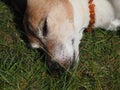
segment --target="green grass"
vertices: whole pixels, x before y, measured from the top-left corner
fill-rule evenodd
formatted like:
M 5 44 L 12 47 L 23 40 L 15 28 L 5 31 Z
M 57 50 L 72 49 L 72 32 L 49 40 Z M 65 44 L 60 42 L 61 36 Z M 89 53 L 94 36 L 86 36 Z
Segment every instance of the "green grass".
M 15 24 L 13 20 L 14 16 L 7 7 L 6 5 L 1 2 L 0 3 L 0 90 L 120 90 L 120 38 L 118 34 L 117 36 L 117 32 L 111 32 L 99 29 L 95 29 L 93 33 L 84 33 L 84 37 L 80 46 L 80 60 L 78 66 L 75 71 L 70 72 L 70 76 L 68 72 L 58 75 L 52 75 L 47 72 L 48 68 L 45 63 L 41 62 L 42 57 L 37 50 L 27 48 L 26 44 L 20 37 L 20 30 L 15 27 Z

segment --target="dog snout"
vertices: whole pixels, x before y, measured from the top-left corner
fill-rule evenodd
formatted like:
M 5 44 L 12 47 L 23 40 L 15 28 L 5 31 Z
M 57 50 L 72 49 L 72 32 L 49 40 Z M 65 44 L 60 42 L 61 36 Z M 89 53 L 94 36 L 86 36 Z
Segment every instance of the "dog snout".
M 70 59 L 72 58 L 67 59 L 69 58 L 65 59 L 59 60 L 59 62 L 63 68 L 64 67 L 66 69 L 73 69 L 76 65 L 76 59 L 74 58 Z

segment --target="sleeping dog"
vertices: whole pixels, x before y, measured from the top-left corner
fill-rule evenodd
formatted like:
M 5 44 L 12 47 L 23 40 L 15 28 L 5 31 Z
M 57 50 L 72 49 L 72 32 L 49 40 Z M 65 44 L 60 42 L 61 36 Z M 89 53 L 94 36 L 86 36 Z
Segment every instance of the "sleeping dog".
M 89 27 L 89 29 L 99 27 L 108 30 L 116 30 L 118 29 L 116 28 L 120 26 L 120 0 L 27 0 L 27 7 L 24 18 L 24 22 L 25 30 L 32 47 L 35 48 L 39 48 L 43 47 L 49 54 L 51 57 L 50 61 L 51 60 L 55 61 L 61 65 L 66 68 L 70 67 L 74 67 L 78 61 L 79 49 L 79 45 L 81 41 L 83 34 L 84 29 Z

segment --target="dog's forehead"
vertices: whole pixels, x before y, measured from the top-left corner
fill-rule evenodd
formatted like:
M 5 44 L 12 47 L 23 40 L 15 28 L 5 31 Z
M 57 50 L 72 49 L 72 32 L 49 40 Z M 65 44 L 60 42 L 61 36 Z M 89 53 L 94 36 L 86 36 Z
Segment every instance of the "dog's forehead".
M 45 19 L 43 18 L 46 18 L 48 14 L 52 9 L 53 8 L 55 8 L 61 11 L 58 12 L 61 12 L 62 15 L 62 12 L 60 8 L 63 8 L 64 9 L 64 13 L 65 11 L 67 15 L 72 21 L 73 19 L 73 14 L 72 7 L 69 1 L 70 0 L 28 0 L 28 6 L 26 12 L 28 16 L 27 15 L 29 23 L 35 28 L 36 28 L 41 21 Z M 62 7 L 57 7 L 60 5 Z M 55 13 L 53 10 L 52 13 Z M 61 16 L 60 14 L 59 16 Z

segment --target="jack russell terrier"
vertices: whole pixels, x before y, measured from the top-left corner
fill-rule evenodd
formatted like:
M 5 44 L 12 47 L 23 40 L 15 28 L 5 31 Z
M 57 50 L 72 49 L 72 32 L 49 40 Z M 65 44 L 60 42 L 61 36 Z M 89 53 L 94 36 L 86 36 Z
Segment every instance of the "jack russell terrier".
M 27 7 L 24 18 L 24 22 L 25 30 L 32 47 L 35 48 L 39 48 L 43 47 L 49 54 L 51 57 L 50 61 L 51 60 L 55 61 L 65 68 L 74 67 L 78 61 L 79 49 L 79 45 L 83 36 L 83 32 L 86 27 L 89 32 L 94 28 L 99 27 L 108 30 L 117 30 L 117 29 L 120 25 L 120 0 L 27 0 Z

